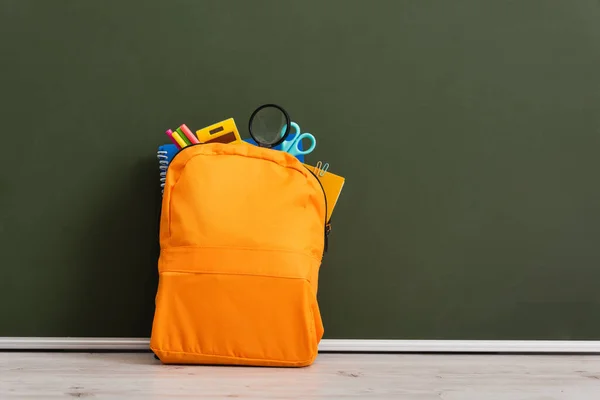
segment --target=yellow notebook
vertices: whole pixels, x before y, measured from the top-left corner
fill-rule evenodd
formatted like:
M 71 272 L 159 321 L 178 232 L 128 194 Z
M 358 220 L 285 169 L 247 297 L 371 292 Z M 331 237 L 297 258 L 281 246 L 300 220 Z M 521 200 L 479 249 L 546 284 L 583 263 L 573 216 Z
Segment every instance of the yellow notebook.
M 316 174 L 322 185 L 324 190 L 327 201 L 327 221 L 329 222 L 333 211 L 343 187 L 345 182 L 345 178 L 331 173 L 326 171 L 321 177 L 319 173 L 315 173 L 315 167 L 304 163 L 305 166 Z

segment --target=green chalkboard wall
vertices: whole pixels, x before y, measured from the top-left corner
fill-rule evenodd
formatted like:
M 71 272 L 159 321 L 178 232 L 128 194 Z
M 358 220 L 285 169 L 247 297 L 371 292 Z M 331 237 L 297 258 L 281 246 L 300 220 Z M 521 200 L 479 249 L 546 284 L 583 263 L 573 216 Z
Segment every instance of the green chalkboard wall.
M 0 271 L 0 336 L 149 337 L 157 279 L 157 213 L 160 202 L 156 148 L 166 141 L 162 131 L 186 122 L 194 130 L 232 116 L 246 137 L 246 121 L 255 106 L 269 101 L 284 105 L 303 128 L 318 136 L 318 147 L 307 161 L 326 160 L 347 182 L 334 215 L 330 246 L 321 271 L 319 299 L 328 338 L 487 339 L 600 339 L 600 3 L 595 0 L 482 1 L 242 0 L 51 1 L 0 0 L 0 36 L 1 64 Z

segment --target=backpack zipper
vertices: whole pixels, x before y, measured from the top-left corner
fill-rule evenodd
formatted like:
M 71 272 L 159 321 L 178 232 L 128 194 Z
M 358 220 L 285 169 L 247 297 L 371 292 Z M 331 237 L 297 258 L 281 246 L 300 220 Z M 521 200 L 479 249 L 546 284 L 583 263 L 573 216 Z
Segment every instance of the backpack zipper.
M 324 188 L 321 182 L 318 178 L 316 174 L 309 168 L 305 166 L 305 167 L 315 178 L 319 184 L 322 190 L 324 198 L 325 204 L 325 212 L 324 235 L 324 252 L 328 252 L 328 236 L 331 230 L 331 225 L 330 221 L 327 220 L 328 206 L 327 199 Z
M 314 172 L 303 164 L 304 167 L 314 176 L 322 190 L 325 204 L 325 210 L 324 233 L 324 252 L 328 252 L 328 236 L 331 230 L 331 223 L 327 220 L 328 206 L 327 199 L 323 185 Z M 204 145 L 204 143 L 196 143 L 187 146 L 180 150 L 175 154 L 171 160 L 170 165 L 174 161 L 177 156 L 187 149 L 195 146 Z
M 191 147 L 202 145 L 204 145 L 204 143 L 195 143 L 193 144 L 187 145 L 187 146 L 179 150 L 172 158 L 170 162 L 170 164 L 172 164 L 176 157 L 180 154 L 187 149 Z

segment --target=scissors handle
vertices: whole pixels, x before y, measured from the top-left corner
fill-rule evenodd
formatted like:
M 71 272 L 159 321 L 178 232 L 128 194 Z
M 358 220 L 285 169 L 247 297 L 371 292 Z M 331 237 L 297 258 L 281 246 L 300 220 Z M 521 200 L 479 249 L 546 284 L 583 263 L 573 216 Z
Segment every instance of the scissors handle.
M 298 124 L 292 121 L 291 125 L 294 131 L 289 133 L 296 136 L 293 139 L 286 141 L 282 144 L 282 150 L 294 156 L 310 154 L 315 148 L 316 146 L 316 139 L 313 134 L 307 133 L 301 133 L 300 128 Z M 307 139 L 311 142 L 309 148 L 305 150 L 300 150 L 299 146 L 301 145 L 303 139 Z
M 308 133 L 303 133 L 295 137 L 293 143 L 287 151 L 291 154 L 295 156 L 300 155 L 305 155 L 310 153 L 315 150 L 316 144 L 316 139 L 312 134 Z M 303 139 L 307 139 L 310 143 L 309 148 L 305 150 L 300 150 L 299 146 L 301 145 Z

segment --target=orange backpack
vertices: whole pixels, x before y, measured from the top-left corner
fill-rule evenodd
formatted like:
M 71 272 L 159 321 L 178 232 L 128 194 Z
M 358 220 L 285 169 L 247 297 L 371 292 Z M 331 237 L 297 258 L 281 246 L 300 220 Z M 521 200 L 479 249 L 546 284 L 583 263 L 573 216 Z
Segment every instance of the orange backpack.
M 326 218 L 327 204 L 323 189 L 317 177 L 294 157 L 285 152 L 258 147 L 243 142 L 235 144 L 199 144 L 186 147 L 173 158 L 166 176 L 160 220 L 160 234 L 159 281 L 150 347 L 162 363 L 195 364 L 226 364 L 272 366 L 307 366 L 314 362 L 323 333 L 323 327 L 317 301 L 318 274 L 326 244 L 328 228 Z

